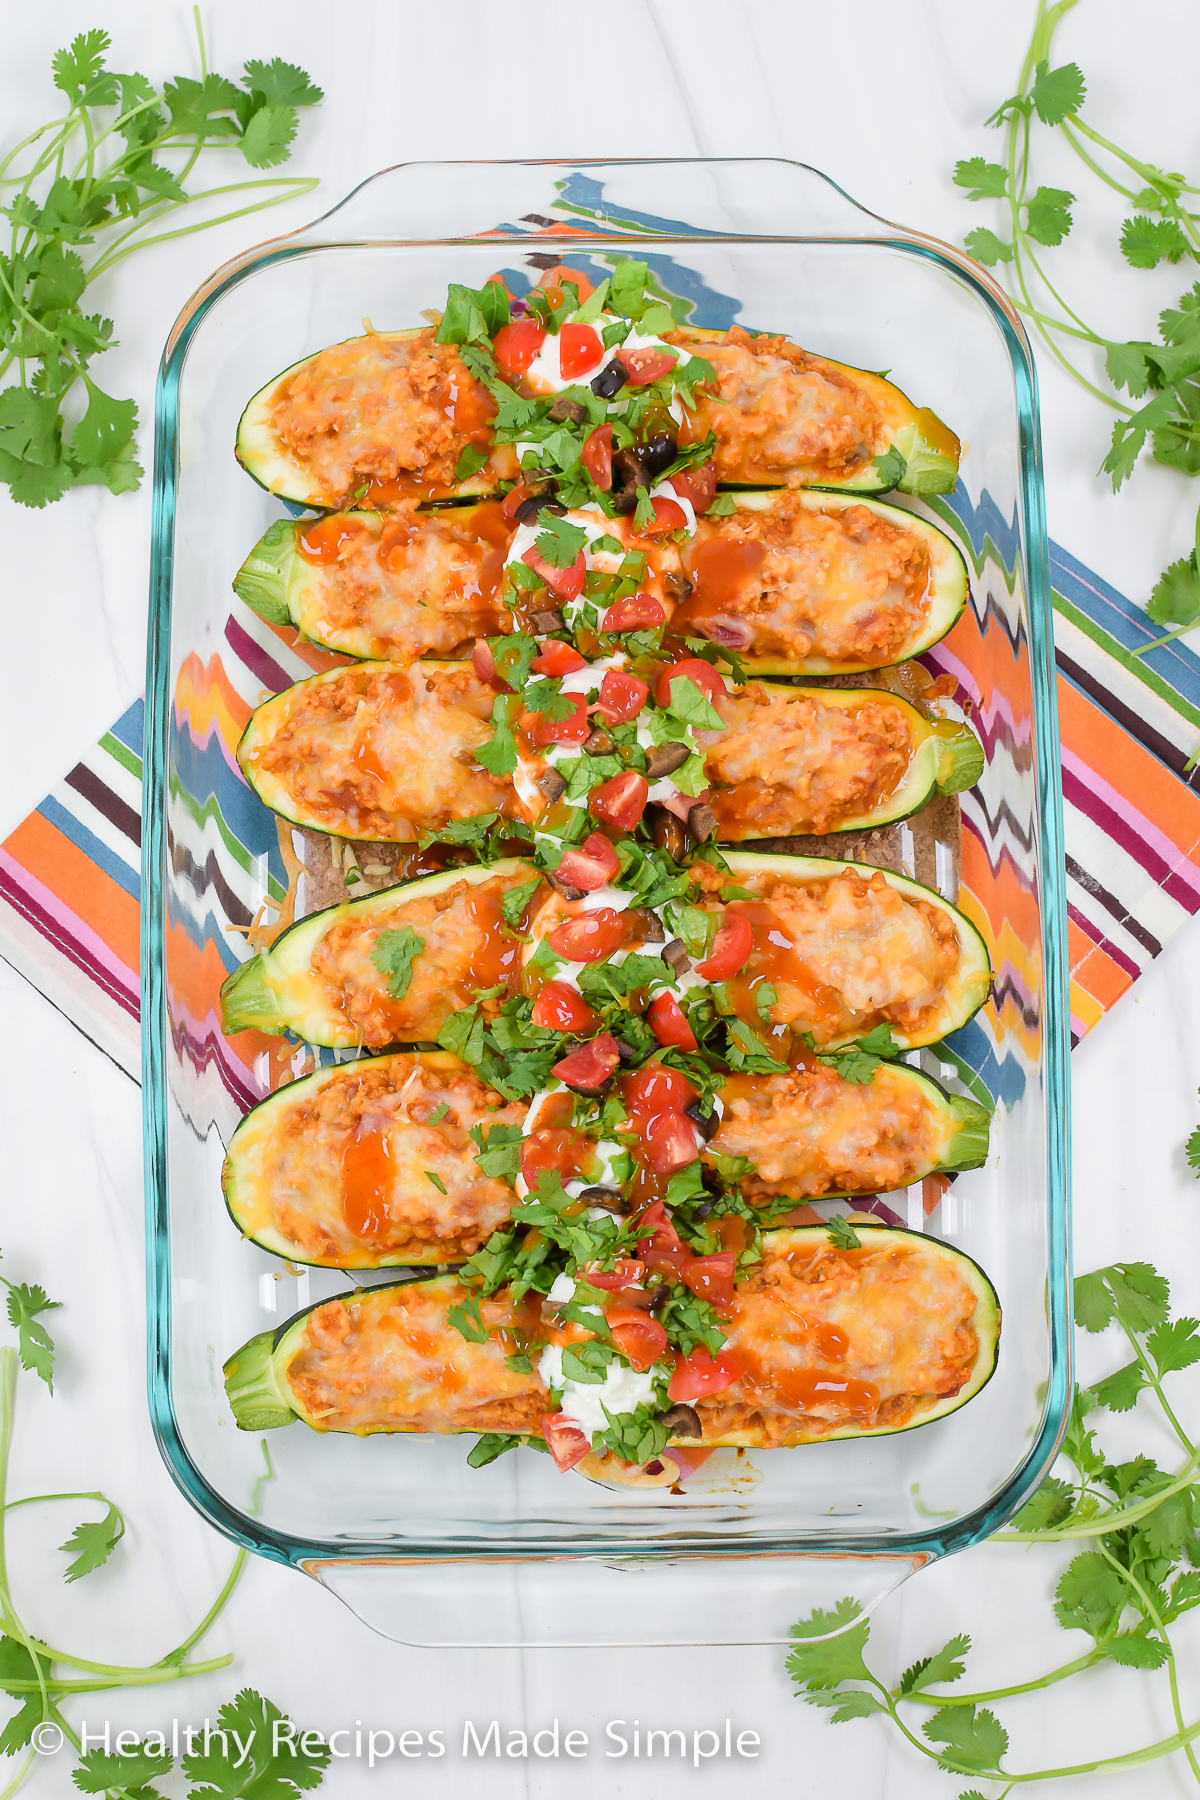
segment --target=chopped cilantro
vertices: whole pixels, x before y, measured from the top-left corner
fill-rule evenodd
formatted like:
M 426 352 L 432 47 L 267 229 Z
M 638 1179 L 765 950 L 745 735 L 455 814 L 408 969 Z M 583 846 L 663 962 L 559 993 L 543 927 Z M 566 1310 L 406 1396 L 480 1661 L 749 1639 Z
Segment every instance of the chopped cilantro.
M 844 1216 L 834 1214 L 827 1222 L 828 1233 L 833 1246 L 840 1249 L 861 1249 L 861 1241 L 854 1228 Z
M 563 1350 L 562 1369 L 564 1378 L 581 1383 L 598 1385 L 604 1382 L 607 1368 L 613 1362 L 615 1353 L 608 1344 L 595 1340 L 573 1344 Z
M 494 728 L 493 736 L 474 750 L 476 763 L 498 778 L 510 774 L 516 769 L 518 760 L 516 743 L 510 725 L 510 712 L 513 696 L 498 695 L 493 703 L 491 716 Z
M 645 290 L 649 272 L 646 262 L 622 257 L 615 265 L 610 281 L 609 304 L 611 310 L 635 321 L 640 319 L 646 307 Z
M 478 446 L 466 444 L 460 454 L 454 470 L 454 479 L 460 481 L 468 479 L 479 471 L 488 461 L 488 452 Z
M 660 1456 L 670 1437 L 670 1431 L 649 1408 L 643 1405 L 632 1412 L 611 1414 L 604 1408 L 608 1426 L 606 1430 L 593 1435 L 593 1448 L 607 1449 L 628 1462 L 639 1466 Z
M 644 530 L 654 525 L 655 519 L 655 514 L 652 500 L 648 489 L 644 487 L 639 487 L 638 492 L 637 504 L 633 516 L 633 522 L 636 529 Z
M 388 991 L 392 998 L 403 1001 L 410 987 L 413 961 L 425 947 L 425 942 L 411 927 L 405 926 L 397 930 L 387 930 L 379 933 L 372 951 L 372 962 L 388 979 Z
M 449 1107 L 448 1103 L 443 1101 L 431 1112 L 426 1123 L 433 1125 L 440 1123 L 443 1118 L 445 1118 L 449 1111 Z
M 501 904 L 503 915 L 507 924 L 514 929 L 518 927 L 519 923 L 535 893 L 541 885 L 540 878 L 535 878 L 508 889 L 503 895 Z
M 510 319 L 510 307 L 507 293 L 502 282 L 493 280 L 477 290 L 455 283 L 449 284 L 446 308 L 436 334 L 436 341 L 442 344 L 476 342 L 493 337 Z
M 487 1341 L 488 1332 L 482 1321 L 478 1296 L 471 1295 L 463 1303 L 449 1307 L 446 1315 L 449 1322 L 466 1341 L 479 1344 Z
M 907 460 L 895 446 L 890 446 L 886 453 L 872 459 L 882 486 L 890 489 L 903 480 L 907 470 Z
M 581 527 L 543 508 L 538 515 L 538 525 L 542 528 L 534 544 L 538 554 L 553 568 L 569 569 L 576 561 L 588 540 L 588 533 Z M 576 446 L 573 461 L 578 458 L 578 450 Z
M 444 1195 L 447 1191 L 444 1182 L 436 1172 L 426 1169 L 424 1173 L 428 1181 Z
M 552 721 L 561 722 L 571 717 L 575 710 L 575 696 L 562 693 L 561 680 L 556 678 L 541 678 L 527 685 L 522 696 L 525 707 L 530 711 L 544 715 Z
M 733 494 L 727 493 L 718 493 L 708 508 L 705 516 L 716 517 L 730 516 L 737 511 L 737 503 Z
M 468 1135 L 480 1148 L 475 1160 L 485 1176 L 513 1182 L 520 1169 L 523 1134 L 520 1125 L 495 1124 L 489 1127 L 478 1123 L 469 1129 Z

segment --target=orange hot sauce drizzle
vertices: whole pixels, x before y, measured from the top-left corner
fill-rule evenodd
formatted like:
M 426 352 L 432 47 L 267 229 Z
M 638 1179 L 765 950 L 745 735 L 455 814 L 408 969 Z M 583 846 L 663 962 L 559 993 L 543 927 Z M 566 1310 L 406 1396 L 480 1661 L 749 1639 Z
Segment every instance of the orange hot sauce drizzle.
M 377 1240 L 387 1235 L 390 1225 L 388 1204 L 394 1173 L 386 1127 L 360 1119 L 343 1148 L 340 1161 L 342 1177 L 342 1209 L 344 1222 L 349 1231 L 364 1241 Z
M 783 929 L 780 920 L 768 905 L 760 902 L 740 902 L 726 908 L 726 916 L 738 915 L 750 922 L 754 943 L 745 970 L 727 982 L 727 993 L 737 1013 L 770 1040 L 782 1042 L 789 1036 L 789 1027 L 780 1024 L 762 1025 L 756 1006 L 757 989 L 764 983 L 784 982 L 801 992 L 804 1016 L 813 1026 L 825 1026 L 831 1034 L 837 1028 L 843 1014 L 837 990 L 818 980 Z
M 738 540 L 716 536 L 699 545 L 689 561 L 687 572 L 694 585 L 691 593 L 674 615 L 675 625 L 688 623 L 699 624 L 712 617 L 737 611 L 765 558 L 763 546 L 754 539 Z
M 297 534 L 296 546 L 301 556 L 311 564 L 319 566 L 335 566 L 341 561 L 349 549 L 368 535 L 368 529 L 362 522 L 334 513 L 306 524 L 304 529 Z

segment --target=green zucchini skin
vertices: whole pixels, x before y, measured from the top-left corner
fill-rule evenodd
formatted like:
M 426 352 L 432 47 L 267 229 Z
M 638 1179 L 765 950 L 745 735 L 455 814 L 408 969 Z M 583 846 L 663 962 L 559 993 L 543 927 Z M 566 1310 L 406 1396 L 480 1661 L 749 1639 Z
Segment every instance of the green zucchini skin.
M 941 640 L 960 618 L 970 596 L 969 574 L 964 556 L 947 534 L 919 515 L 856 491 L 811 489 L 798 493 L 787 489 L 789 505 L 798 500 L 808 511 L 838 512 L 863 506 L 878 518 L 921 539 L 930 553 L 929 613 L 923 625 L 889 661 L 832 661 L 819 655 L 792 661 L 771 653 L 756 653 L 752 646 L 739 654 L 750 675 L 811 676 L 865 672 L 914 658 Z M 734 495 L 739 510 L 767 513 L 780 503 L 781 489 L 738 490 Z M 703 632 L 703 624 L 696 621 L 693 628 Z
M 852 1424 L 796 1443 L 894 1435 L 922 1427 L 961 1409 L 986 1386 L 997 1366 L 1002 1316 L 996 1289 L 981 1267 L 968 1255 L 928 1236 L 899 1228 L 859 1225 L 859 1239 L 872 1245 L 919 1246 L 923 1252 L 950 1262 L 976 1295 L 976 1310 L 971 1322 L 979 1342 L 969 1379 L 956 1395 L 942 1399 L 904 1424 L 867 1427 Z M 275 1329 L 256 1335 L 229 1357 L 223 1370 L 228 1398 L 238 1429 L 257 1432 L 281 1428 L 300 1418 L 314 1430 L 321 1430 L 319 1423 L 307 1417 L 288 1384 L 286 1370 L 300 1346 L 309 1314 L 330 1302 L 320 1300 Z M 764 1233 L 764 1248 L 783 1250 L 822 1246 L 831 1240 L 826 1226 L 800 1226 Z M 755 1446 L 754 1432 L 746 1431 L 703 1440 L 705 1448 L 727 1445 Z M 680 1447 L 697 1446 L 696 1439 L 672 1438 Z M 425 1286 L 451 1285 L 452 1277 L 439 1277 Z M 332 1297 L 336 1300 L 352 1301 L 362 1289 Z
M 334 1048 L 355 1048 L 359 1041 L 343 1016 L 319 1001 L 309 969 L 317 946 L 327 931 L 344 919 L 367 920 L 403 901 L 434 895 L 462 881 L 474 886 L 509 877 L 536 878 L 540 872 L 531 864 L 513 857 L 490 864 L 455 868 L 383 889 L 363 898 L 344 902 L 306 917 L 284 931 L 270 948 L 255 955 L 231 974 L 221 987 L 222 1029 L 227 1035 L 250 1028 L 277 1034 L 289 1030 L 308 1043 Z M 412 1039 L 420 1042 L 437 1036 L 435 1030 Z

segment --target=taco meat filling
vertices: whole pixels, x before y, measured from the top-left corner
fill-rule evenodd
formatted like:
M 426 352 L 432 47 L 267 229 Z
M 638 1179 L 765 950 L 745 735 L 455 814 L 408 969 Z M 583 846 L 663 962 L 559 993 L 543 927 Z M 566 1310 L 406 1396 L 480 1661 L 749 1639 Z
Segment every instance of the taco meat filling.
M 905 712 L 882 695 L 843 706 L 749 681 L 742 689 L 716 698 L 714 705 L 730 729 L 721 735 L 705 733 L 705 771 L 714 788 L 711 803 L 724 841 L 798 834 L 824 835 L 879 808 L 895 791 L 907 773 L 914 750 L 911 725 Z
M 233 1144 L 239 1203 L 249 1191 L 253 1204 L 243 1224 L 251 1235 L 271 1226 L 291 1243 L 299 1260 L 346 1265 L 435 1245 L 447 1261 L 472 1255 L 509 1213 L 515 1194 L 506 1181 L 483 1175 L 476 1161 L 478 1146 L 468 1133 L 477 1125 L 520 1124 L 525 1106 L 507 1104 L 466 1067 L 437 1068 L 417 1055 L 398 1055 L 349 1065 L 333 1079 L 302 1090 L 290 1108 L 277 1103 L 261 1114 L 249 1114 Z
M 762 1448 L 828 1435 L 840 1429 L 899 1428 L 961 1390 L 971 1376 L 979 1343 L 972 1321 L 977 1303 L 975 1293 L 948 1258 L 893 1244 L 872 1249 L 869 1236 L 859 1251 L 822 1246 L 765 1243 L 762 1264 L 740 1283 L 722 1328 L 744 1374 L 731 1388 L 693 1402 L 707 1442 L 741 1433 Z
M 488 448 L 495 407 L 485 388 L 468 372 L 455 345 L 437 345 L 431 328 L 409 337 L 374 334 L 324 349 L 280 381 L 269 403 L 269 423 L 281 447 L 311 472 L 327 497 L 345 497 L 360 480 L 393 482 L 406 477 L 430 484 L 449 484 L 465 447 Z
M 930 555 L 927 543 L 916 533 L 876 514 L 866 505 L 812 509 L 800 494 L 783 494 L 764 512 L 744 507 L 728 517 L 698 519 L 695 539 L 686 547 L 683 561 L 694 590 L 677 612 L 673 621 L 735 651 L 779 658 L 794 664 L 815 658 L 834 667 L 883 666 L 906 655 L 930 612 Z
M 700 441 L 710 430 L 716 438 L 715 463 L 719 480 L 744 483 L 788 481 L 796 486 L 823 478 L 843 478 L 856 472 L 884 447 L 884 427 L 873 399 L 849 371 L 801 349 L 783 336 L 754 336 L 735 325 L 720 340 L 695 341 L 685 332 L 665 335 L 668 342 L 688 347 L 714 365 L 718 379 L 718 398 L 700 391 L 697 406 L 689 415 L 688 441 Z
M 331 514 L 298 530 L 296 546 L 309 577 L 291 592 L 299 629 L 317 641 L 356 656 L 407 662 L 424 656 L 448 659 L 469 653 L 476 638 L 510 632 L 513 616 L 500 602 L 504 556 L 513 533 L 496 502 L 486 502 L 472 508 L 420 512 L 411 506 L 391 514 Z
M 455 1281 L 378 1290 L 325 1303 L 309 1315 L 300 1346 L 287 1366 L 286 1381 L 310 1420 L 323 1430 L 362 1432 L 407 1429 L 431 1433 L 470 1432 L 539 1432 L 540 1419 L 551 1409 L 546 1389 L 537 1375 L 513 1372 L 504 1361 L 534 1336 L 528 1306 L 513 1306 L 504 1292 L 479 1302 L 483 1327 L 497 1331 L 483 1343 L 468 1342 L 448 1319 L 449 1308 L 469 1300 L 469 1292 Z

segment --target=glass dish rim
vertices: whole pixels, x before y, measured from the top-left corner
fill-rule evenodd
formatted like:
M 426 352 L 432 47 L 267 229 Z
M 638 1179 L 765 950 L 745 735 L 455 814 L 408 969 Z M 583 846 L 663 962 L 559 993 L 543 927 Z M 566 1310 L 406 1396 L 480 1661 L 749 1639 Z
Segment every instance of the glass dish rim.
M 375 172 L 308 225 L 250 249 L 218 268 L 185 303 L 167 338 L 156 381 L 152 524 L 145 711 L 141 934 L 141 1011 L 147 1298 L 147 1392 L 154 1439 L 175 1483 L 202 1517 L 240 1547 L 297 1568 L 342 1561 L 412 1565 L 438 1562 L 657 1559 L 836 1556 L 912 1558 L 916 1566 L 981 1542 L 1016 1512 L 1049 1470 L 1065 1432 L 1073 1387 L 1070 1254 L 1068 978 L 1058 717 L 1036 372 L 1025 331 L 1010 299 L 979 265 L 950 244 L 873 215 L 820 169 L 787 158 L 679 158 L 477 159 L 473 162 L 405 161 Z M 482 1543 L 309 1540 L 262 1525 L 227 1501 L 200 1472 L 184 1444 L 175 1414 L 170 1381 L 170 1275 L 164 939 L 163 930 L 171 609 L 178 440 L 178 383 L 191 338 L 221 296 L 261 270 L 302 255 L 357 244 L 408 246 L 498 242 L 491 232 L 415 238 L 374 234 L 314 238 L 370 186 L 406 168 L 662 168 L 733 163 L 801 170 L 827 185 L 865 224 L 861 230 L 782 233 L 672 231 L 660 237 L 718 243 L 856 243 L 900 251 L 940 267 L 973 290 L 995 320 L 1007 349 L 1015 385 L 1035 759 L 1043 971 L 1042 1072 L 1046 1125 L 1049 1372 L 1040 1426 L 1018 1468 L 990 1500 L 945 1528 L 889 1534 L 765 1536 L 746 1544 L 690 1530 L 686 1537 L 592 1539 L 578 1546 L 558 1540 Z M 649 232 L 581 230 L 572 247 L 600 235 L 607 247 L 646 242 Z M 540 228 L 513 234 L 512 241 L 560 247 L 563 235 Z

